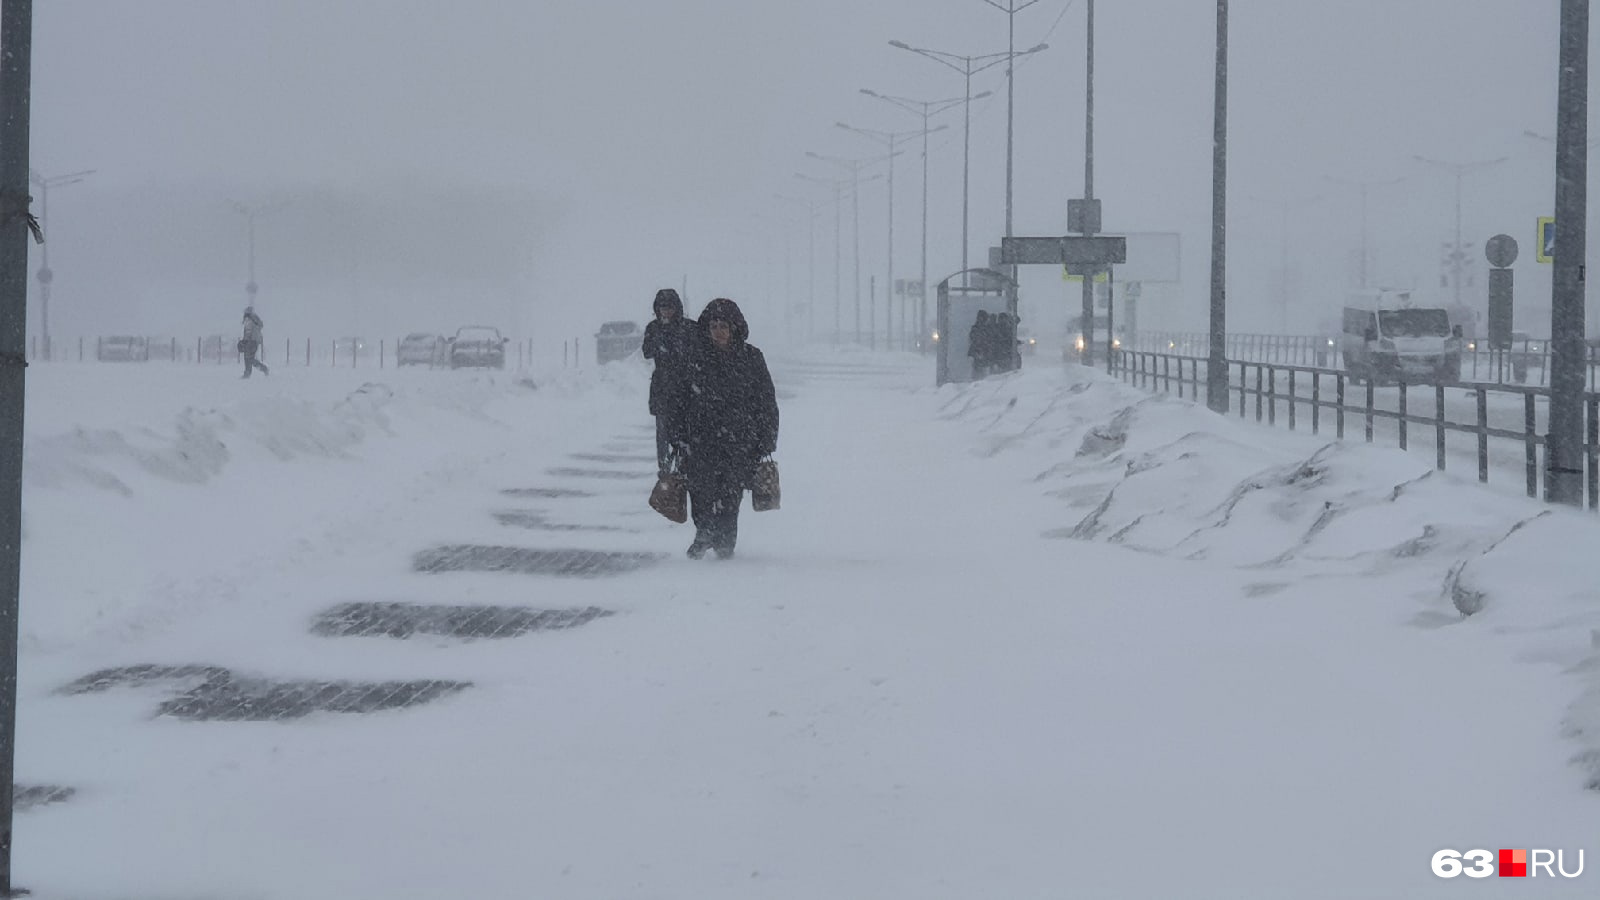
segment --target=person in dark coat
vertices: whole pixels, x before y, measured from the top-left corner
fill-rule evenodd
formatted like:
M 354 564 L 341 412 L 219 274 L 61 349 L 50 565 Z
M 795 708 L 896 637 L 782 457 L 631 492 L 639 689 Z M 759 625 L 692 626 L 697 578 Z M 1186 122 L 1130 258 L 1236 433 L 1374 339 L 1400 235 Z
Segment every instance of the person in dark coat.
M 988 358 L 987 349 L 989 338 L 989 314 L 987 310 L 979 309 L 977 318 L 972 321 L 972 330 L 967 332 L 967 354 L 972 360 L 972 375 L 974 379 L 982 378 Z
M 255 312 L 252 306 L 246 306 L 242 321 L 243 332 L 240 344 L 240 349 L 244 357 L 244 369 L 243 378 L 249 378 L 254 368 L 258 368 L 266 375 L 271 375 L 268 367 L 256 358 L 263 345 L 263 321 Z
M 664 475 L 675 470 L 677 461 L 673 458 L 671 437 L 675 427 L 671 419 L 673 399 L 686 370 L 688 360 L 696 341 L 695 321 L 684 318 L 681 299 L 675 289 L 665 288 L 657 291 L 653 304 L 654 318 L 647 326 L 642 341 L 643 356 L 654 361 L 648 404 L 649 412 L 656 418 L 656 444 L 659 474 Z
M 687 554 L 697 560 L 713 549 L 719 558 L 732 557 L 736 543 L 739 508 L 759 462 L 776 450 L 779 421 L 774 385 L 762 352 L 748 342 L 749 325 L 737 305 L 728 298 L 713 299 L 700 315 L 696 329 L 697 339 L 675 403 L 676 439 L 683 451 L 692 518 L 697 532 Z

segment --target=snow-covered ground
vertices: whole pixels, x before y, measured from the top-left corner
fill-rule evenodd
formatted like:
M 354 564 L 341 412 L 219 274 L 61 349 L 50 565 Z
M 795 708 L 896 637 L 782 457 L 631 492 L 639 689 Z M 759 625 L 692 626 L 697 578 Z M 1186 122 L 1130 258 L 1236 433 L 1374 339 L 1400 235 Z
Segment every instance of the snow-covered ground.
M 521 374 L 290 368 L 244 382 L 229 367 L 43 366 L 29 370 L 18 783 L 72 787 L 72 796 L 18 813 L 15 880 L 42 898 L 1035 898 L 1593 896 L 1600 810 L 1600 589 L 1587 565 L 1600 531 L 1594 518 L 1491 491 L 1403 452 L 1248 425 L 1078 369 L 1040 368 L 972 385 L 931 388 L 931 363 L 918 357 L 819 352 L 775 362 L 782 412 L 783 510 L 743 514 L 737 559 L 687 561 L 688 532 L 645 507 L 653 463 L 644 363 Z M 352 602 L 598 611 L 515 636 L 330 636 L 314 627 L 326 611 Z M 1437 879 L 1429 859 L 1444 848 L 1557 848 L 1588 863 L 1580 879 Z M 581 572 L 425 571 L 492 558 L 465 546 L 584 552 L 516 560 L 592 566 Z M 303 712 L 318 690 L 347 697 L 367 683 L 426 702 L 377 712 Z M 87 674 L 135 666 L 216 666 L 80 694 L 62 690 Z M 195 712 L 272 681 L 291 682 L 212 721 Z M 263 720 L 251 703 L 284 703 L 296 713 Z

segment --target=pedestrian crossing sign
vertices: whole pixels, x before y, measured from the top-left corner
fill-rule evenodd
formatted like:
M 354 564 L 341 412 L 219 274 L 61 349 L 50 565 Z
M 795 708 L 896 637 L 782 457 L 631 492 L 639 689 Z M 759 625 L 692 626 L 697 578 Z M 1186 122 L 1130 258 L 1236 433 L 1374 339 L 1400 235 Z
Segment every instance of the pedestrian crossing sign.
M 1081 283 L 1084 278 L 1080 275 L 1072 274 L 1066 266 L 1063 266 L 1063 281 Z M 1109 278 L 1109 270 L 1103 269 L 1095 274 L 1094 278 L 1094 282 L 1098 284 L 1107 283 Z
M 1537 219 L 1536 252 L 1536 258 L 1538 263 L 1553 263 L 1555 248 L 1555 217 L 1541 217 Z

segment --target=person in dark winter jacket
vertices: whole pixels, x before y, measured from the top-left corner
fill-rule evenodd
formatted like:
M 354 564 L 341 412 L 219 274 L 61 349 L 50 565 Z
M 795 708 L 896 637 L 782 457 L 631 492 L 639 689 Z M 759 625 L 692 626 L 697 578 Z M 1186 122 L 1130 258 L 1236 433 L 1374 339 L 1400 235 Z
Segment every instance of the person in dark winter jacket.
M 647 325 L 642 342 L 642 353 L 645 358 L 654 360 L 648 403 L 649 412 L 656 418 L 656 444 L 659 474 L 665 475 L 676 468 L 671 438 L 675 428 L 671 418 L 673 400 L 683 377 L 696 340 L 695 322 L 684 317 L 681 299 L 675 290 L 665 287 L 656 293 L 653 305 L 654 319 Z
M 240 349 L 244 356 L 244 369 L 243 378 L 249 378 L 254 368 L 258 368 L 266 375 L 271 375 L 268 367 L 257 359 L 258 352 L 262 349 L 263 339 L 263 322 L 253 309 L 253 306 L 247 306 L 242 319 L 243 331 Z
M 973 379 L 981 379 L 988 373 L 991 357 L 991 330 L 989 312 L 980 309 L 977 313 L 974 323 L 969 332 L 967 354 L 971 359 L 972 375 Z
M 696 328 L 697 339 L 675 402 L 675 440 L 681 446 L 696 536 L 687 551 L 690 558 L 701 559 L 709 548 L 723 559 L 732 556 L 736 545 L 739 508 L 759 462 L 777 449 L 779 415 L 772 378 L 761 350 L 748 343 L 749 325 L 732 299 L 712 299 L 700 316 Z

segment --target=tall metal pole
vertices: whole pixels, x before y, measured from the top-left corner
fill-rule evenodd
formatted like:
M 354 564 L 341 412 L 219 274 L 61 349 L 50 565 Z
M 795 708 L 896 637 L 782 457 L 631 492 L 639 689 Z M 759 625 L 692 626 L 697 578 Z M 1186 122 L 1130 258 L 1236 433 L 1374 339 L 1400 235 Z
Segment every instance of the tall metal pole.
M 1369 287 L 1368 269 L 1369 265 L 1369 252 L 1368 184 L 1362 184 L 1360 191 L 1360 208 L 1361 230 L 1359 270 L 1359 288 L 1364 291 Z
M 1581 507 L 1584 491 L 1583 393 L 1585 376 L 1585 281 L 1586 241 L 1589 0 L 1562 0 L 1557 124 L 1555 217 L 1557 226 L 1552 292 L 1551 347 L 1551 390 L 1546 461 L 1546 500 Z
M 860 264 L 859 201 L 859 164 L 851 164 L 852 180 L 853 226 L 854 261 L 853 279 L 855 318 L 855 342 L 859 346 L 861 342 L 861 299 Z
M 893 273 L 894 269 L 893 255 L 894 245 L 894 159 L 896 152 L 895 145 L 899 135 L 891 134 L 888 141 L 888 162 L 887 185 L 888 202 L 887 271 L 885 286 L 886 312 L 886 349 L 892 349 L 892 329 L 894 285 Z M 873 343 L 875 348 L 875 317 L 874 315 L 873 334 Z
M 49 312 L 51 284 L 53 277 L 53 272 L 49 264 L 49 243 L 41 243 L 41 266 L 39 277 L 41 295 L 40 312 L 40 327 L 43 358 L 48 362 L 51 358 L 51 342 Z M 48 230 L 48 199 L 49 181 L 41 178 L 38 182 L 41 194 L 41 213 L 40 218 L 43 229 Z
M 808 199 L 808 221 L 809 239 L 808 262 L 809 267 L 807 341 L 809 343 L 814 341 L 816 289 L 816 240 L 815 205 L 814 201 Z
M 1455 224 L 1454 243 L 1452 251 L 1452 261 L 1454 305 L 1460 308 L 1464 264 L 1466 255 L 1462 242 L 1462 195 L 1464 172 L 1458 168 L 1455 177 Z
M 930 104 L 925 102 L 923 106 L 923 129 L 921 220 L 921 251 L 919 281 L 918 318 L 917 344 L 920 346 L 926 338 L 927 332 L 926 322 L 927 306 L 927 254 L 929 135 Z
M 967 284 L 968 256 L 969 241 L 968 232 L 970 176 L 970 130 L 971 78 L 973 73 L 970 57 L 964 71 L 965 80 L 963 174 L 962 235 L 961 253 L 963 278 L 963 285 Z
M 1087 6 L 1086 83 L 1086 134 L 1084 199 L 1091 202 L 1094 198 L 1093 180 L 1094 68 L 1094 11 L 1093 0 Z M 1081 306 L 1081 332 L 1084 351 L 1082 361 L 1085 365 L 1092 366 L 1094 351 L 1094 295 L 1095 273 L 1086 271 L 1083 276 Z M 1087 223 L 1083 232 L 1085 236 L 1093 236 L 1097 230 L 1092 221 Z M 1108 343 L 1110 338 L 1110 323 L 1108 318 Z
M 842 329 L 842 202 L 843 180 L 835 182 L 835 208 L 836 212 L 835 233 L 835 258 L 834 277 L 835 283 L 834 330 L 833 345 L 837 347 Z
M 0 7 L 0 467 L 0 627 L 0 897 L 15 896 L 11 879 L 20 560 L 24 420 L 28 239 L 32 218 L 28 208 L 30 120 L 32 0 L 6 0 Z
M 1226 326 L 1225 292 L 1226 272 L 1227 74 L 1228 0 L 1217 0 L 1217 28 L 1214 99 L 1214 134 L 1212 240 L 1207 388 L 1207 404 L 1212 411 L 1225 414 L 1228 410 L 1228 377 L 1225 358 Z

